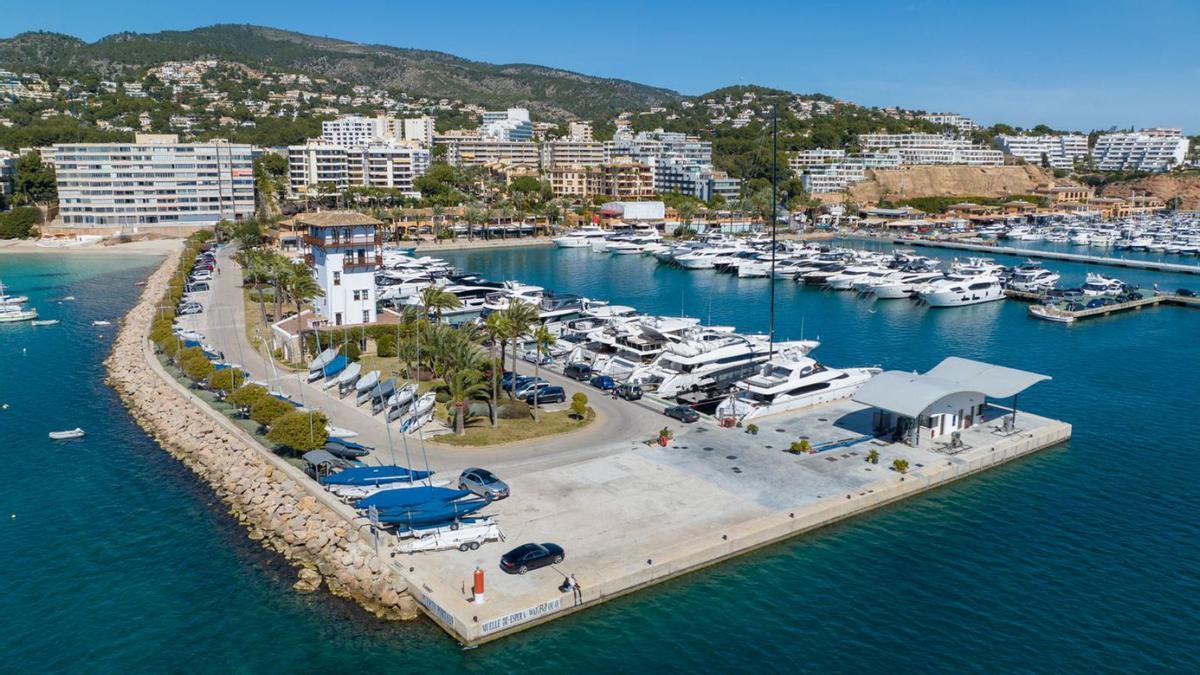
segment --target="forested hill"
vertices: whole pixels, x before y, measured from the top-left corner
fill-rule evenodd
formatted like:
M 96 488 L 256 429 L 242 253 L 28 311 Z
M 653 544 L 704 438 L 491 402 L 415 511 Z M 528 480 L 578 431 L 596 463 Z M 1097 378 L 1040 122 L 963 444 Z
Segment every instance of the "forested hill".
M 167 31 L 149 34 L 120 33 L 89 43 L 73 37 L 45 32 L 25 33 L 0 41 L 0 67 L 18 72 L 30 70 L 53 75 L 76 77 L 90 73 L 112 78 L 165 61 L 198 59 L 208 57 L 239 62 L 249 66 L 286 70 L 405 92 L 412 96 L 456 99 L 489 107 L 526 106 L 538 115 L 552 119 L 607 117 L 626 110 L 639 110 L 680 100 L 678 93 L 622 80 L 595 77 L 536 65 L 518 64 L 496 65 L 468 60 L 440 52 L 363 44 L 250 25 L 217 25 L 185 31 Z

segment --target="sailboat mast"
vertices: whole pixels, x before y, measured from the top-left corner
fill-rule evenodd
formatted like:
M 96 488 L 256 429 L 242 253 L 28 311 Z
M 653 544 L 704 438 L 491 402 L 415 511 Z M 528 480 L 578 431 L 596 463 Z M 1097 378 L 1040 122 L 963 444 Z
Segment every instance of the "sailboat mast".
M 777 197 L 777 134 L 778 130 L 777 101 L 772 108 L 773 113 L 772 120 L 772 196 L 770 220 L 771 241 L 770 278 L 769 356 L 769 360 L 773 357 L 775 330 L 775 290 L 776 282 L 775 277 L 776 255 Z

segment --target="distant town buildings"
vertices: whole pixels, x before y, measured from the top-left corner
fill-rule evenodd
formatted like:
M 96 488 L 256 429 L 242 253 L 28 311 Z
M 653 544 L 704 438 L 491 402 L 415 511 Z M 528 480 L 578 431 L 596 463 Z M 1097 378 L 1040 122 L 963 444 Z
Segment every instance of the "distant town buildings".
M 532 141 L 522 141 L 500 140 L 467 133 L 468 134 L 446 134 L 435 137 L 435 144 L 446 146 L 445 161 L 454 166 L 483 166 L 491 164 L 503 164 L 509 166 L 521 166 L 538 167 L 540 162 L 540 152 L 537 144 Z
M 1187 154 L 1189 142 L 1180 129 L 1152 128 L 1135 132 L 1102 134 L 1097 139 L 1092 153 L 1094 168 L 1104 171 L 1114 171 L 1131 170 L 1151 172 L 1161 172 L 1182 164 Z
M 598 196 L 605 196 L 620 200 L 634 201 L 653 198 L 656 194 L 653 169 L 644 164 L 626 160 L 602 165 L 584 166 L 555 166 L 545 171 L 555 195 L 589 199 Z
M 349 149 L 361 148 L 367 145 L 388 142 L 406 142 L 428 147 L 432 145 L 434 129 L 434 119 L 428 116 L 409 119 L 402 119 L 381 115 L 372 118 L 358 115 L 347 115 L 322 122 L 322 141 Z
M 995 136 L 995 143 L 1004 152 L 1032 164 L 1040 165 L 1044 163 L 1050 167 L 1058 169 L 1072 169 L 1076 163 L 1085 159 L 1088 153 L 1088 140 L 1086 136 L 1077 134 L 1055 135 L 1002 135 Z
M 903 164 L 924 165 L 953 165 L 998 166 L 1003 165 L 1003 153 L 999 150 L 987 148 L 972 143 L 968 140 L 944 135 L 919 133 L 895 134 L 880 133 L 859 135 L 859 143 L 864 150 L 880 150 L 898 154 Z
M 827 193 L 844 191 L 852 184 L 866 179 L 866 170 L 893 168 L 900 166 L 902 160 L 899 152 L 887 152 L 861 153 L 849 155 L 843 152 L 826 149 L 818 149 L 799 153 L 789 160 L 789 166 L 800 178 L 806 191 L 812 193 Z M 825 161 L 814 161 L 818 158 L 825 158 Z
M 132 143 L 91 143 L 61 144 L 53 146 L 53 159 L 57 179 L 61 222 L 67 225 L 128 228 L 139 226 L 211 226 L 221 220 L 238 221 L 252 216 L 256 207 L 251 146 L 216 140 L 203 143 L 180 143 L 175 135 L 138 135 Z
M 612 162 L 624 159 L 642 163 L 653 169 L 655 188 L 659 194 L 677 193 L 708 201 L 715 195 L 719 195 L 728 201 L 736 199 L 740 191 L 740 181 L 714 169 L 712 158 L 712 144 L 697 137 L 675 132 L 666 132 L 661 129 L 640 132 L 635 135 L 626 125 L 618 128 L 612 141 L 606 143 L 606 161 Z

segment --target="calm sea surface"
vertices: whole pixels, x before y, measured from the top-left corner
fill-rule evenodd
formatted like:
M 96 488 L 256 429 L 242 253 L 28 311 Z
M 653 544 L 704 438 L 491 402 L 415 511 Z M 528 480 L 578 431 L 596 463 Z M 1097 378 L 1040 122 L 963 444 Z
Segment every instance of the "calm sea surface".
M 1033 321 L 1019 302 L 932 311 L 904 301 L 875 301 L 777 282 L 777 328 L 780 338 L 821 338 L 820 358 L 833 364 L 925 370 L 952 353 L 1053 375 L 1022 398 L 1022 406 L 1075 424 L 1071 443 L 870 515 L 738 559 L 479 649 L 463 651 L 428 622 L 380 624 L 341 600 L 291 593 L 292 573 L 246 538 L 207 489 L 136 427 L 101 378 L 114 328 L 93 328 L 92 319 L 117 319 L 136 301 L 138 281 L 157 263 L 151 258 L 0 256 L 0 278 L 61 326 L 0 325 L 0 443 L 7 476 L 0 497 L 0 579 L 0 671 L 383 672 L 562 670 L 727 672 L 735 670 L 852 672 L 1003 671 L 1200 671 L 1200 507 L 1195 403 L 1200 397 L 1200 311 L 1166 307 L 1068 326 Z M 513 278 L 665 314 L 687 314 L 748 331 L 766 331 L 770 282 L 660 267 L 651 258 L 540 248 L 447 254 L 453 263 L 493 278 Z M 1200 286 L 1200 279 L 1113 269 L 1115 275 L 1142 286 Z M 79 426 L 89 430 L 86 439 L 53 444 L 46 433 Z M 1077 284 L 1087 268 L 1065 263 L 1047 263 Z

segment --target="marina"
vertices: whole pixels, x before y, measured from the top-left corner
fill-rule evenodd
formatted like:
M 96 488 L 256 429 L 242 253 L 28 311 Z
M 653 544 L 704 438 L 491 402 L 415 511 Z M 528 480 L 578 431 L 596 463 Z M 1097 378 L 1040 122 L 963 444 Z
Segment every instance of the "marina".
M 899 246 L 929 247 L 989 254 L 998 254 L 1074 262 L 1085 264 L 1194 275 L 1200 274 L 1200 265 L 1113 257 L 1095 256 L 1084 254 L 998 245 L 918 238 L 895 238 L 892 243 Z

